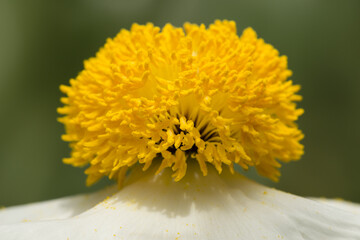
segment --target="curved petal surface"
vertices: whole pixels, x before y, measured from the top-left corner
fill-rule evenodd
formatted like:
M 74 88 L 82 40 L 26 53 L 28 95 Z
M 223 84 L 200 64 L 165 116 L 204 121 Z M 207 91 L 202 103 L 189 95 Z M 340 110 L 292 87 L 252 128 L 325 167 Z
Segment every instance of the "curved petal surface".
M 18 206 L 14 206 L 2 209 L 0 209 L 0 225 L 17 223 L 24 222 L 42 221 L 56 219 L 66 219 L 77 215 L 93 207 L 98 203 L 104 200 L 108 196 L 116 191 L 118 189 L 115 187 L 111 187 L 94 193 L 88 194 L 81 194 L 73 196 L 65 197 L 57 199 L 34 203 L 27 204 Z
M 173 182 L 170 171 L 166 170 L 155 176 L 151 170 L 144 173 L 132 173 L 123 189 L 95 206 L 77 215 L 66 218 L 0 225 L 0 239 L 118 239 L 133 240 L 152 239 L 156 240 L 167 239 L 200 239 L 215 240 L 222 239 L 235 240 L 282 239 L 300 240 L 339 239 L 360 239 L 360 215 L 356 213 L 313 200 L 295 196 L 260 185 L 245 178 L 238 174 L 233 175 L 226 171 L 219 175 L 213 169 L 209 168 L 209 174 L 205 177 L 194 167 L 189 166 L 188 174 L 179 182 Z

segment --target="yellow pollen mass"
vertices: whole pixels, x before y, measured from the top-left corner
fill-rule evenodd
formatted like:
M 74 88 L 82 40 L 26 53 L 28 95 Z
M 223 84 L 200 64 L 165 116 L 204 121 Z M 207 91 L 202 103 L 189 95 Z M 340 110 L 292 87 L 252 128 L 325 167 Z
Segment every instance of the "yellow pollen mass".
M 287 56 L 279 56 L 279 52 L 263 40 L 258 38 L 254 30 L 250 28 L 245 29 L 241 36 L 237 35 L 236 26 L 233 21 L 216 21 L 207 28 L 203 25 L 185 23 L 181 29 L 168 24 L 161 29 L 150 23 L 143 25 L 133 24 L 130 31 L 122 29 L 115 38 L 107 40 L 96 56 L 85 61 L 84 68 L 75 79 L 70 79 L 70 86 L 61 85 L 60 89 L 66 96 L 60 99 L 64 106 L 58 109 L 58 113 L 65 115 L 58 120 L 65 125 L 66 133 L 61 137 L 65 141 L 70 142 L 71 156 L 63 161 L 74 166 L 90 165 L 85 172 L 88 176 L 86 184 L 91 185 L 105 175 L 121 183 L 128 169 L 140 163 L 145 171 L 154 161 L 159 162 L 160 166 L 157 173 L 168 167 L 173 170 L 174 181 L 180 181 L 186 173 L 187 161 L 197 161 L 204 176 L 210 163 L 220 174 L 224 166 L 229 167 L 232 172 L 235 163 L 246 169 L 253 165 L 260 174 L 273 180 L 278 181 L 280 163 L 299 159 L 303 153 L 303 146 L 298 142 L 304 137 L 295 122 L 302 113 L 303 109 L 297 109 L 295 102 L 301 100 L 301 96 L 295 94 L 300 90 L 300 85 L 294 85 L 288 78 L 292 73 L 287 69 Z

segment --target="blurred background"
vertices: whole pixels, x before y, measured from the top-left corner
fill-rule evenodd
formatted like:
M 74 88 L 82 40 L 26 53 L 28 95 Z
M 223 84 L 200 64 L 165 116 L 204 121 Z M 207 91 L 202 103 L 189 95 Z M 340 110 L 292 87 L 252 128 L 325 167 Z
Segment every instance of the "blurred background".
M 253 27 L 259 35 L 289 58 L 289 67 L 294 73 L 292 77 L 295 83 L 302 85 L 301 95 L 305 98 L 300 105 L 306 111 L 298 123 L 306 136 L 303 142 L 306 152 L 301 161 L 284 164 L 281 170 L 282 176 L 278 184 L 257 176 L 253 170 L 246 174 L 253 179 L 285 191 L 304 196 L 327 197 L 340 197 L 347 200 L 360 202 L 360 55 L 360 0 L 271 0 L 219 0 L 134 0 L 130 1 L 112 0 L 65 0 L 59 1 L 37 0 L 0 0 L 0 194 L 0 205 L 6 206 L 61 197 L 78 193 L 94 191 L 111 182 L 104 180 L 90 188 L 85 187 L 85 170 L 62 164 L 62 159 L 71 153 L 66 143 L 61 141 L 60 136 L 64 131 L 62 125 L 56 121 L 61 94 L 58 88 L 60 84 L 66 84 L 82 70 L 84 60 L 94 55 L 108 37 L 114 37 L 122 27 L 128 29 L 135 22 L 142 24 L 149 22 L 161 27 L 168 22 L 180 27 L 186 21 L 209 24 L 216 19 L 236 20 L 239 35 L 248 26 Z

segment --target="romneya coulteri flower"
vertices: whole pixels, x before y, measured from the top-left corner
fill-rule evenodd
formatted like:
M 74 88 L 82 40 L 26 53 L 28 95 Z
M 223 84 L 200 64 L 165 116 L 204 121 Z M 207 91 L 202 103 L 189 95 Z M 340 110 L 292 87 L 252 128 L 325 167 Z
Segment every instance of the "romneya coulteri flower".
M 303 146 L 298 142 L 304 137 L 295 122 L 304 110 L 296 108 L 296 102 L 302 99 L 297 93 L 300 87 L 287 79 L 292 73 L 287 67 L 287 59 L 270 45 L 259 39 L 251 28 L 245 29 L 240 37 L 236 33 L 235 23 L 231 21 L 217 21 L 208 28 L 203 25 L 185 24 L 183 29 L 167 24 L 162 30 L 152 25 L 133 25 L 130 31 L 123 30 L 113 39 L 108 39 L 104 47 L 92 58 L 86 61 L 84 69 L 75 79 L 70 80 L 70 86 L 60 86 L 65 95 L 61 100 L 65 106 L 57 110 L 64 116 L 59 119 L 65 125 L 66 133 L 62 139 L 71 143 L 72 155 L 63 162 L 76 166 L 86 166 L 87 184 L 91 185 L 104 176 L 117 180 L 120 190 L 116 186 L 93 194 L 81 195 L 5 209 L 0 212 L 0 239 L 124 239 L 128 240 L 195 239 L 242 239 L 246 240 L 259 239 L 360 239 L 360 206 L 346 202 L 310 199 L 299 197 L 262 186 L 247 179 L 234 170 L 234 164 L 246 169 L 254 166 L 258 173 L 275 181 L 279 178 L 280 163 L 299 159 L 303 153 Z

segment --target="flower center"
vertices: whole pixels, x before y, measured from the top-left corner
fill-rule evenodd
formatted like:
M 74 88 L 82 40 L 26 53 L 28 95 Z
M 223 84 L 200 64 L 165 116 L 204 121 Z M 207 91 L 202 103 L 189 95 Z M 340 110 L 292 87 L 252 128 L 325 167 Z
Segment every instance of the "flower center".
M 58 120 L 65 124 L 66 132 L 62 139 L 69 141 L 73 153 L 63 161 L 74 166 L 91 165 L 85 172 L 88 176 L 87 184 L 92 184 L 105 175 L 122 181 L 128 168 L 138 163 L 143 164 L 143 170 L 148 169 L 154 158 L 161 158 L 161 163 L 157 173 L 169 166 L 174 172 L 173 176 L 176 182 L 183 178 L 186 173 L 188 159 L 196 159 L 203 174 L 206 175 L 208 166 L 213 165 L 220 174 L 224 165 L 232 171 L 235 163 L 246 169 L 250 166 L 255 166 L 259 173 L 275 181 L 279 178 L 279 161 L 286 162 L 299 159 L 303 152 L 303 147 L 299 142 L 304 136 L 294 123 L 302 113 L 302 109 L 296 109 L 295 101 L 301 100 L 300 96 L 295 93 L 301 88 L 287 79 L 292 73 L 287 68 L 287 59 L 271 46 L 258 38 L 252 29 L 246 29 L 240 38 L 236 33 L 235 22 L 217 21 L 207 29 L 202 25 L 185 24 L 183 29 L 167 25 L 161 30 L 151 24 L 143 26 L 134 24 L 130 31 L 123 30 L 113 39 L 109 39 L 103 48 L 92 58 L 85 62 L 85 69 L 74 79 L 70 80 L 70 86 L 61 86 L 61 90 L 68 96 L 61 99 L 65 106 L 57 110 L 65 116 Z

